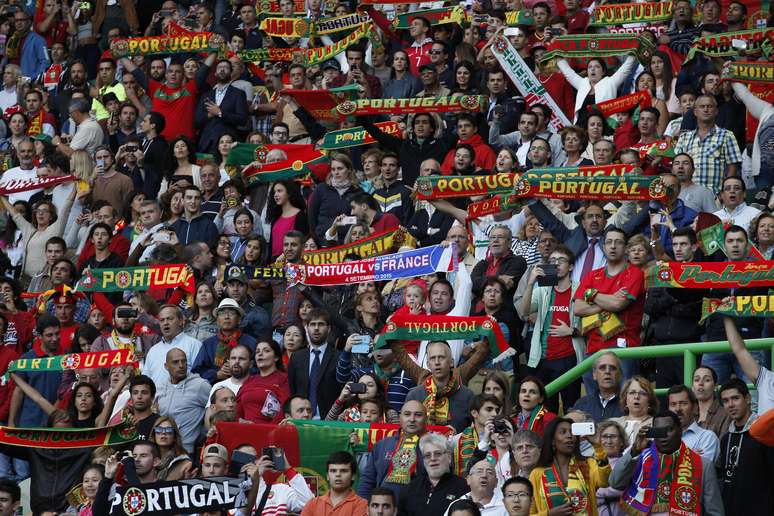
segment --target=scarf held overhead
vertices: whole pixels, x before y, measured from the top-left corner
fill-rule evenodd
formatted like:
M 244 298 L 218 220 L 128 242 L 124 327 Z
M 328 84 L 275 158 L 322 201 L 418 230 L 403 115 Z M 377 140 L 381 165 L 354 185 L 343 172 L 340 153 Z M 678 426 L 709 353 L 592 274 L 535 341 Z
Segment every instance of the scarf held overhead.
M 734 47 L 732 43 L 735 40 L 743 40 L 746 44 L 745 51 L 749 53 L 757 51 L 761 51 L 767 56 L 771 53 L 774 40 L 774 28 L 763 28 L 708 35 L 694 40 L 689 50 L 686 58 L 686 62 L 692 59 L 696 53 L 700 53 L 713 57 L 729 57 L 739 55 L 739 49 Z
M 0 180 L 0 195 L 6 195 L 38 189 L 46 189 L 57 185 L 76 180 L 75 176 L 71 175 L 62 176 L 37 177 L 29 179 L 6 179 Z
M 409 29 L 412 21 L 417 18 L 423 18 L 430 22 L 431 26 L 453 23 L 460 25 L 467 18 L 464 9 L 460 6 L 446 7 L 435 9 L 428 9 L 409 13 L 399 14 L 392 22 L 392 29 Z
M 95 447 L 118 445 L 124 444 L 134 441 L 137 436 L 135 426 L 123 422 L 116 425 L 100 428 L 73 429 L 49 428 L 33 428 L 29 429 L 21 428 L 0 427 L 0 443 L 7 445 L 34 448 L 61 449 Z
M 407 114 L 420 112 L 440 112 L 449 113 L 472 112 L 483 112 L 488 107 L 489 101 L 487 97 L 482 95 L 458 95 L 454 96 L 428 97 L 372 99 L 368 98 L 346 101 L 336 106 L 336 112 L 340 118 L 355 115 L 359 116 L 366 115 L 380 115 Z
M 511 349 L 497 321 L 492 316 L 464 316 L 432 315 L 401 313 L 392 316 L 377 337 L 375 344 L 375 349 L 386 347 L 389 340 L 419 341 L 424 340 L 467 340 L 475 338 L 486 338 L 490 348 L 491 355 L 497 360 L 501 354 L 508 353 Z
M 616 26 L 629 23 L 648 23 L 661 22 L 671 20 L 672 16 L 672 2 L 648 2 L 646 3 L 632 3 L 595 5 L 589 24 L 591 26 Z
M 659 288 L 663 287 L 682 288 L 698 288 L 702 289 L 715 288 L 764 287 L 774 287 L 774 261 L 742 261 L 738 262 L 670 262 L 649 269 L 645 278 L 646 288 Z
M 723 300 L 717 299 L 704 298 L 702 305 L 702 312 L 700 324 L 711 315 L 716 313 L 736 317 L 760 317 L 767 318 L 774 317 L 774 294 L 764 295 L 740 296 L 732 296 Z
M 44 372 L 74 370 L 89 368 L 109 368 L 127 365 L 136 365 L 136 359 L 131 350 L 127 349 L 112 350 L 70 354 L 37 358 L 24 358 L 11 361 L 7 373 L 22 372 Z
M 304 263 L 311 265 L 333 264 L 342 263 L 347 255 L 354 254 L 364 258 L 395 252 L 402 247 L 416 247 L 416 240 L 404 229 L 400 228 L 396 230 L 382 232 L 339 246 L 304 252 L 303 257 Z
M 515 174 L 509 173 L 500 173 L 484 176 L 441 176 L 443 175 L 421 177 L 417 179 L 416 199 L 425 200 L 445 198 L 464 197 L 499 194 L 512 192 L 514 185 Z
M 189 271 L 186 264 L 170 264 L 168 265 L 158 265 L 115 268 L 88 269 L 75 287 L 75 291 L 84 292 L 112 292 L 129 290 L 136 291 L 157 288 L 171 288 L 180 287 L 186 292 L 191 293 L 195 291 L 193 274 Z
M 111 43 L 111 51 L 114 58 L 118 58 L 142 55 L 173 54 L 179 54 L 203 52 L 210 53 L 221 51 L 224 41 L 221 35 L 209 32 L 192 32 L 183 35 L 167 36 L 155 36 L 117 39 Z
M 660 200 L 666 196 L 666 189 L 660 177 L 656 176 L 623 175 L 623 176 L 566 177 L 556 178 L 533 178 L 523 177 L 515 182 L 513 194 L 519 197 L 528 197 L 566 199 L 610 200 Z
M 653 43 L 643 36 L 633 37 L 623 34 L 614 35 L 610 34 L 596 34 L 592 35 L 567 35 L 554 38 L 547 48 L 547 52 L 540 60 L 541 65 L 549 62 L 558 57 L 571 58 L 608 57 L 627 55 L 634 55 L 641 63 L 648 64 L 655 49 Z
M 436 245 L 398 253 L 335 264 L 322 264 L 316 265 L 287 263 L 286 268 L 286 276 L 289 287 L 299 283 L 311 286 L 319 286 L 357 283 L 367 281 L 389 281 L 394 279 L 415 277 L 440 272 L 451 272 L 457 270 L 456 247 L 452 245 L 447 247 Z
M 313 149 L 294 153 L 291 158 L 273 163 L 252 165 L 245 168 L 242 172 L 242 176 L 245 182 L 249 186 L 259 183 L 264 183 L 285 180 L 305 176 L 312 172 L 317 168 L 324 168 L 328 162 L 328 157 L 321 152 Z
M 355 127 L 331 131 L 326 133 L 320 148 L 327 151 L 354 147 L 371 144 L 376 142 L 375 138 L 368 133 L 362 126 Z M 385 133 L 399 138 L 403 137 L 402 133 L 397 122 L 385 121 L 385 122 L 376 122 L 375 126 Z
M 552 112 L 549 124 L 552 129 L 557 132 L 566 126 L 572 125 L 565 115 L 523 59 L 507 39 L 499 36 L 491 46 L 493 52 L 500 65 L 525 98 L 528 105 L 539 104 L 545 104 L 549 106 Z
M 737 61 L 728 63 L 723 67 L 722 74 L 722 79 L 749 84 L 771 84 L 774 80 L 774 63 L 768 62 L 746 62 Z

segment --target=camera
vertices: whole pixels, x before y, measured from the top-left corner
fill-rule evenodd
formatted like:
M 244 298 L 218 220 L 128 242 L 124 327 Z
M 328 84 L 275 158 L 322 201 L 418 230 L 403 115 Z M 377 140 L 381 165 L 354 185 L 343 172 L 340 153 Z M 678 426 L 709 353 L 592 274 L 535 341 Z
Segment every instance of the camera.
M 132 308 L 126 307 L 119 307 L 116 311 L 116 318 L 137 318 L 138 314 L 137 310 Z
M 502 434 L 509 433 L 510 429 L 508 425 L 504 419 L 494 420 L 494 428 L 493 433 Z
M 361 383 L 352 383 L 350 386 L 350 393 L 355 394 L 365 394 L 367 389 L 365 384 Z

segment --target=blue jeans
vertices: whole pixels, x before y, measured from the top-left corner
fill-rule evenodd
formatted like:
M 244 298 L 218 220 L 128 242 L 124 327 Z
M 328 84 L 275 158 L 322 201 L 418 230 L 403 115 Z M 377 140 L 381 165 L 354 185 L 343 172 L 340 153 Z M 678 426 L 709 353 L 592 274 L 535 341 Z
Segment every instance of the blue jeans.
M 20 459 L 13 458 L 4 454 L 0 454 L 0 478 L 8 479 L 16 483 L 19 483 L 30 477 L 29 464 L 28 462 Z
M 704 354 L 702 358 L 701 364 L 712 367 L 718 375 L 718 385 L 723 384 L 729 380 L 732 372 L 746 383 L 750 383 L 750 379 L 744 374 L 740 365 L 736 359 L 733 353 L 729 352 L 717 353 Z M 765 364 L 766 358 L 763 351 L 751 351 L 750 353 L 759 364 Z

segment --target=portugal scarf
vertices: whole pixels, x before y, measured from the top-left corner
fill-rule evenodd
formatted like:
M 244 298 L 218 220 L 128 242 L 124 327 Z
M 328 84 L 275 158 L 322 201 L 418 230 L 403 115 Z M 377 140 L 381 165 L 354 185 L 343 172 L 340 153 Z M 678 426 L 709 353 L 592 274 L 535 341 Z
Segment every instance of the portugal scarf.
M 457 444 L 454 455 L 454 463 L 453 465 L 455 474 L 460 475 L 464 474 L 465 467 L 468 461 L 473 455 L 478 445 L 479 436 L 473 424 L 463 431 Z
M 518 413 L 517 417 L 517 421 L 519 428 L 535 432 L 537 426 L 549 412 L 544 406 L 545 405 L 539 404 L 532 409 L 528 417 L 521 412 Z
M 428 417 L 428 423 L 434 425 L 446 425 L 450 423 L 450 406 L 449 397 L 458 391 L 461 385 L 459 374 L 457 370 L 453 368 L 449 381 L 445 387 L 439 389 L 434 380 L 432 375 L 428 375 L 423 384 L 425 389 L 428 394 L 423 403 L 426 409 Z
M 408 485 L 417 467 L 417 455 L 418 445 L 420 437 L 417 435 L 406 436 L 402 431 L 392 455 L 384 481 L 397 484 L 404 485 Z
M 649 269 L 645 277 L 645 288 L 659 288 L 663 287 L 680 288 L 697 288 L 701 289 L 716 288 L 765 287 L 774 287 L 774 261 L 742 261 L 738 262 L 669 262 Z
M 513 194 L 519 197 L 603 200 L 663 200 L 666 196 L 666 189 L 661 178 L 657 176 L 646 176 L 630 174 L 621 176 L 565 177 L 550 179 L 523 177 L 515 182 Z
M 346 101 L 339 104 L 335 110 L 339 117 L 371 115 L 381 115 L 410 114 L 420 112 L 431 112 L 458 113 L 467 111 L 472 112 L 484 112 L 489 104 L 488 97 L 481 95 L 451 95 L 453 96 L 374 99 L 368 98 Z
M 768 62 L 743 62 L 737 61 L 728 63 L 723 67 L 722 74 L 722 79 L 749 84 L 771 84 L 774 80 L 774 63 Z
M 616 26 L 629 23 L 650 23 L 661 22 L 671 20 L 672 16 L 672 2 L 659 2 L 612 4 L 595 5 L 589 25 L 592 26 Z
M 500 173 L 491 175 L 473 176 L 429 176 L 417 178 L 416 198 L 420 200 L 460 197 L 465 197 L 511 193 L 513 189 L 515 174 L 511 173 Z
M 634 55 L 642 63 L 648 64 L 655 48 L 653 44 L 649 39 L 641 36 L 635 37 L 624 34 L 595 34 L 593 35 L 569 35 L 556 37 L 547 47 L 548 52 L 540 59 L 541 65 L 559 57 L 570 58 L 609 57 L 625 55 Z
M 746 52 L 762 51 L 767 56 L 771 53 L 774 40 L 774 28 L 763 28 L 708 35 L 701 38 L 695 39 L 690 48 L 686 58 L 686 62 L 692 59 L 696 53 L 700 53 L 713 57 L 727 57 L 739 55 L 739 50 L 732 45 L 732 41 L 737 40 L 744 40 L 746 43 Z
M 45 111 L 42 107 L 36 115 L 29 118 L 29 126 L 27 132 L 27 136 L 34 136 L 39 134 L 43 132 L 43 126 L 45 118 Z
M 588 486 L 581 465 L 573 456 L 570 460 L 568 471 L 568 479 L 567 486 L 563 483 L 555 461 L 551 467 L 545 469 L 540 479 L 541 484 L 549 510 L 565 504 L 570 503 L 573 515 L 590 516 L 589 507 L 589 497 Z M 595 492 L 590 494 L 595 497 Z
M 220 329 L 217 334 L 218 340 L 214 361 L 214 365 L 218 368 L 222 367 L 230 352 L 233 348 L 239 344 L 239 339 L 242 335 L 241 330 L 237 330 L 229 335 L 225 335 Z
M 715 313 L 727 315 L 735 317 L 756 317 L 769 318 L 774 317 L 774 294 L 770 294 L 764 295 L 742 296 L 732 296 L 723 300 L 704 298 L 702 305 L 702 315 L 699 323 L 701 324 L 706 318 Z
M 632 478 L 636 479 L 623 494 L 621 506 L 627 514 L 634 516 L 643 516 L 653 513 L 665 513 L 686 516 L 701 516 L 702 458 L 682 442 L 679 451 L 668 455 L 661 454 L 657 451 L 655 443 L 641 453 Z

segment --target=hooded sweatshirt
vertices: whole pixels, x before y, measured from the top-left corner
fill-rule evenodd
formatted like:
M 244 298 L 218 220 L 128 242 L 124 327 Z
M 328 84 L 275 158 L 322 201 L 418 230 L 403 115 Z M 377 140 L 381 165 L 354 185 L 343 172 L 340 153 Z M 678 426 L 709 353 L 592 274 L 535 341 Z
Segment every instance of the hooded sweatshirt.
M 460 139 L 456 145 L 467 144 L 472 146 L 475 152 L 475 158 L 474 162 L 477 167 L 486 170 L 493 170 L 496 163 L 496 155 L 490 146 L 484 142 L 481 136 L 477 133 L 466 139 Z M 454 167 L 454 157 L 456 149 L 452 148 L 446 155 L 441 167 L 441 172 L 445 175 L 449 175 Z

